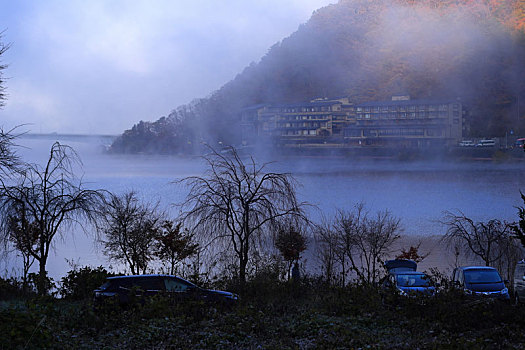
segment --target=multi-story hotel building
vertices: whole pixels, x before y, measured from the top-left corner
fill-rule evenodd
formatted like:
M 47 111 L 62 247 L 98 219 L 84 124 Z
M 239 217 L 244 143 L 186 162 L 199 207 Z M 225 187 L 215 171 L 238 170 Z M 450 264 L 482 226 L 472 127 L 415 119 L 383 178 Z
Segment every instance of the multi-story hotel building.
M 331 99 L 317 99 L 306 103 L 275 105 L 259 105 L 246 108 L 242 114 L 243 144 L 250 144 L 257 140 L 265 139 L 282 144 L 311 144 L 326 143 L 344 145 L 351 147 L 377 146 L 418 147 L 456 145 L 465 132 L 465 110 L 459 100 L 411 100 L 409 96 L 393 96 L 391 101 L 369 102 L 356 105 L 351 104 L 347 98 Z
M 269 138 L 285 144 L 292 143 L 316 143 L 328 138 L 337 139 L 342 143 L 345 128 L 351 123 L 355 122 L 354 108 L 349 102 L 347 97 L 338 99 L 316 99 L 307 103 L 272 105 L 259 105 L 246 108 L 242 114 L 242 121 L 243 143 L 249 143 L 256 138 Z
M 363 103 L 355 106 L 356 114 L 355 124 L 347 126 L 344 131 L 345 142 L 350 145 L 373 146 L 395 146 L 408 147 L 447 146 L 456 145 L 462 138 L 466 130 L 465 116 L 466 112 L 459 100 L 411 100 L 409 96 L 393 96 L 391 101 L 373 102 Z

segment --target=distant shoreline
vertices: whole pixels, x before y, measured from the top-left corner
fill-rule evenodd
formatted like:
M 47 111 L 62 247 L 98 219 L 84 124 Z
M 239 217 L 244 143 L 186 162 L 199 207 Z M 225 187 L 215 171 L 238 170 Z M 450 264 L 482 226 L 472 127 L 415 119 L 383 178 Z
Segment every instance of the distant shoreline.
M 24 133 L 19 135 L 22 138 L 47 138 L 45 139 L 54 138 L 104 138 L 115 139 L 120 135 L 102 134 L 75 134 L 63 133 L 65 134 L 59 133 Z

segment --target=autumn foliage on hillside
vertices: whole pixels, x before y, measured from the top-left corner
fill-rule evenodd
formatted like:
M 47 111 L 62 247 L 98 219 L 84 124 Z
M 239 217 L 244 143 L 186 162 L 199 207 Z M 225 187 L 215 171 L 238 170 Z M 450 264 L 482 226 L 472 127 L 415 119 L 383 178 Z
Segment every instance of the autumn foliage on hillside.
M 142 126 L 141 130 L 158 130 L 160 121 L 164 126 L 173 122 L 174 138 L 186 137 L 191 134 L 193 139 L 182 142 L 170 142 L 178 153 L 184 145 L 218 141 L 235 144 L 240 140 L 239 120 L 242 107 L 264 103 L 281 103 L 302 102 L 319 97 L 349 96 L 353 103 L 390 99 L 392 94 L 400 93 L 409 94 L 413 98 L 460 98 L 470 111 L 472 118 L 472 136 L 487 137 L 503 136 L 511 129 L 525 135 L 525 0 L 341 0 L 338 4 L 330 5 L 314 12 L 310 20 L 288 37 L 271 47 L 266 55 L 257 63 L 252 63 L 232 80 L 210 96 L 175 109 L 168 117 Z M 141 134 L 136 132 L 127 132 L 118 141 L 114 150 L 136 152 Z M 165 138 L 157 140 L 149 131 L 147 148 L 139 151 L 171 150 L 171 147 L 159 147 Z

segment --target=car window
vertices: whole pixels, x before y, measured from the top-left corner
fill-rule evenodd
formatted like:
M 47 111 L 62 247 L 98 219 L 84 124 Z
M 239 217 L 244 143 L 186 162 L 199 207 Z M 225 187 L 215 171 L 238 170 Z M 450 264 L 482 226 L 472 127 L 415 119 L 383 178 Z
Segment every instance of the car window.
M 121 288 L 130 289 L 131 287 L 131 280 L 127 278 L 118 278 L 116 279 L 112 279 L 108 281 L 109 285 L 105 290 L 109 292 L 113 292 L 118 290 Z
M 161 278 L 141 278 L 143 279 L 138 279 L 134 284 L 134 285 L 139 287 L 144 290 L 164 290 L 164 286 Z
M 190 286 L 190 285 L 180 280 L 172 278 L 167 278 L 169 279 L 164 279 L 164 282 L 166 290 L 170 292 L 183 292 L 187 291 Z
M 397 276 L 397 283 L 399 286 L 406 287 L 426 287 L 430 286 L 430 280 L 427 275 L 421 274 L 411 274 L 407 275 L 399 274 Z
M 479 283 L 479 284 L 486 283 L 498 283 L 503 282 L 499 274 L 496 270 L 488 269 L 482 270 L 468 270 L 464 271 L 465 282 L 474 284 Z

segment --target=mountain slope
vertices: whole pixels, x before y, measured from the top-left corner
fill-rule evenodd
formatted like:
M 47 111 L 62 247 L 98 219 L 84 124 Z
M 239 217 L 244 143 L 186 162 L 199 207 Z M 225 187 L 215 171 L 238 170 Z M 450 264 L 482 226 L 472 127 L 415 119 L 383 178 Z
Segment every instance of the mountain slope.
M 301 102 L 317 97 L 349 96 L 354 103 L 391 98 L 392 94 L 401 92 L 410 94 L 414 98 L 461 98 L 470 109 L 475 121 L 472 128 L 474 135 L 499 136 L 511 128 L 525 130 L 522 117 L 525 110 L 525 98 L 522 97 L 521 116 L 517 116 L 519 96 L 525 94 L 525 2 L 517 0 L 342 0 L 337 4 L 328 6 L 315 12 L 309 21 L 287 38 L 274 45 L 259 63 L 250 65 L 240 74 L 209 97 L 178 108 L 167 117 L 152 123 L 140 123 L 124 133 L 115 143 L 113 149 L 122 152 L 158 152 L 187 151 L 198 141 L 236 143 L 239 139 L 239 111 L 246 106 L 262 103 Z

